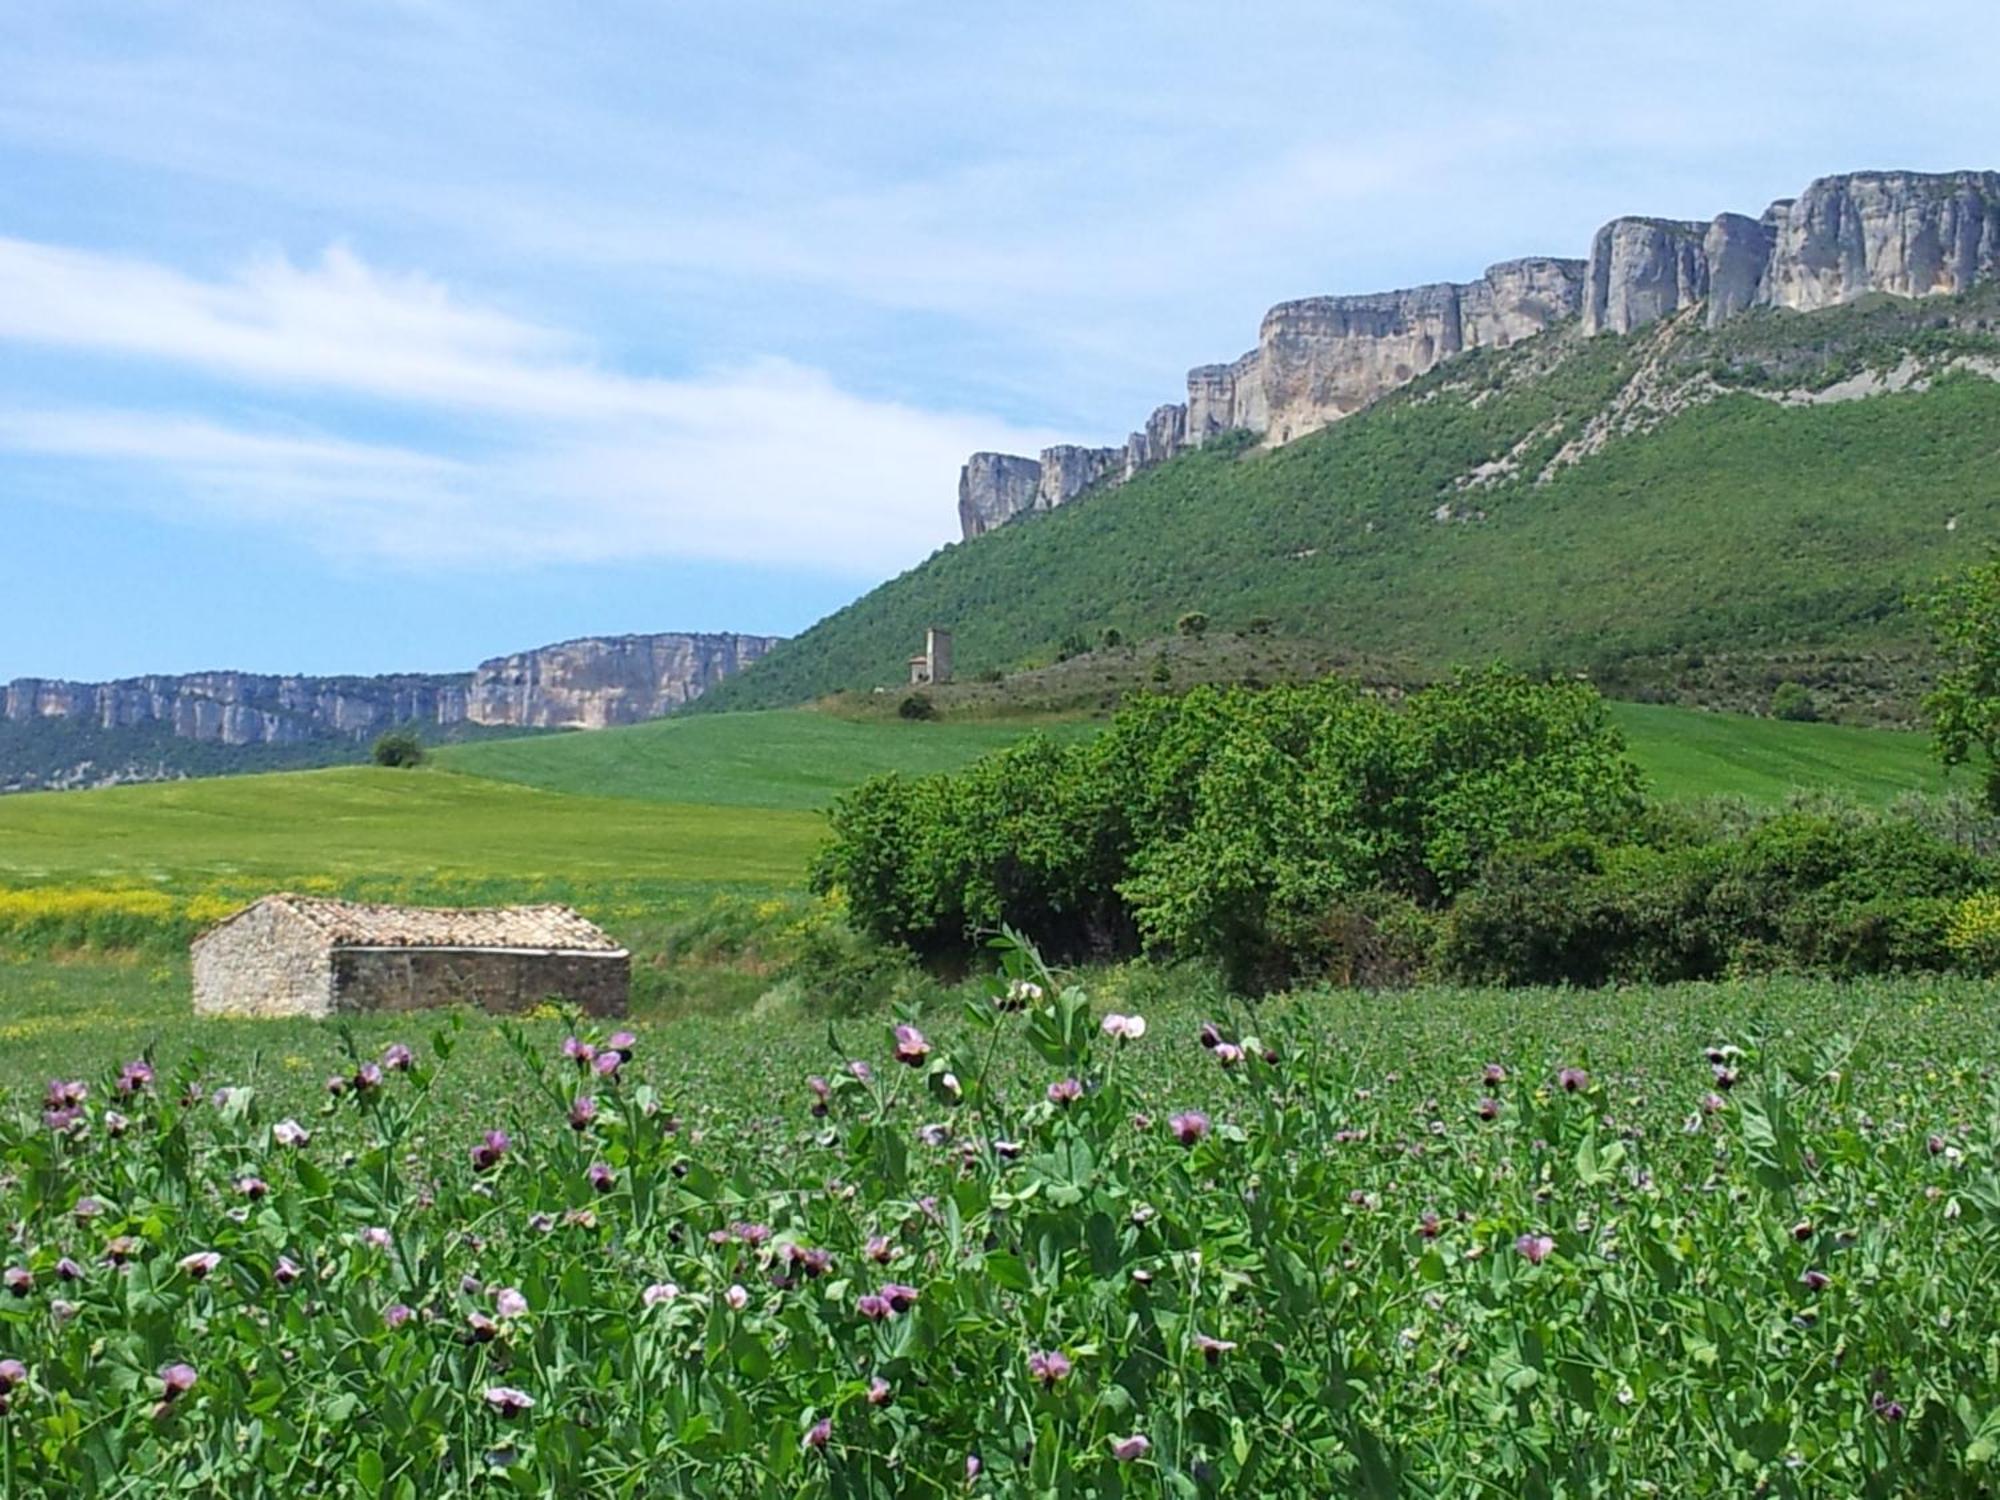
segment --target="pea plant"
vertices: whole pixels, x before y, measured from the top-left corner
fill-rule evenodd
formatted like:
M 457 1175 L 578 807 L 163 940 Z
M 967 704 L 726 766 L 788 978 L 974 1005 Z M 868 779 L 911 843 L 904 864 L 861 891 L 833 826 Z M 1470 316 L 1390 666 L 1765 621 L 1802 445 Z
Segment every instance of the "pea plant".
M 96 1078 L 59 1079 L 0 1124 L 0 1483 L 6 1495 L 1203 1496 L 1992 1495 L 2000 1474 L 2000 1200 L 1994 1080 L 1967 1074 L 1952 1091 L 1859 1066 L 1847 1041 L 1726 1037 L 1657 1071 L 1517 1059 L 1485 1036 L 1384 1063 L 1290 1018 L 1219 1014 L 1194 1026 L 1105 1009 L 1013 941 L 955 1024 L 904 1013 L 866 1041 L 830 1028 L 823 1072 L 738 1080 L 735 1110 L 684 1121 L 635 1033 L 578 1029 L 559 1045 L 510 1029 L 515 1072 L 503 1088 L 474 1076 L 451 1024 L 416 1045 L 351 1046 L 319 1109 L 273 1118 L 258 1088 L 158 1075 L 145 1057 Z

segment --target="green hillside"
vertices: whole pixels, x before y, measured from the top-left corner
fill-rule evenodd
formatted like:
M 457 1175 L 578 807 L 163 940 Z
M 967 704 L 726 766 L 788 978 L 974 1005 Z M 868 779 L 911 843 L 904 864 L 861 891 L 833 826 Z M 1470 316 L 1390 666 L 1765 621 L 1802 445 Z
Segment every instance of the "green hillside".
M 1913 627 L 1901 604 L 1906 591 L 2000 541 L 2000 384 L 1944 362 L 2000 350 L 1993 292 L 1944 304 L 1881 300 L 1825 313 L 1756 315 L 1711 334 L 1676 324 L 1626 338 L 1582 339 L 1573 329 L 1457 359 L 1357 416 L 1274 452 L 1226 440 L 1075 503 L 954 546 L 823 621 L 702 701 L 705 709 L 775 706 L 892 681 L 928 622 L 953 628 L 961 676 L 1047 658 L 1066 636 L 1095 641 L 1108 626 L 1135 640 L 1168 632 L 1183 611 L 1203 610 L 1224 630 L 1266 615 L 1281 631 L 1427 671 L 1502 658 L 1520 665 L 1676 682 L 1711 654 L 1805 656 L 1805 675 L 1842 685 L 1832 706 L 1880 719 L 1908 711 Z M 1813 405 L 1837 381 L 1892 368 L 1906 357 L 1929 361 L 1930 388 Z M 1465 484 L 1484 464 L 1505 466 L 1496 483 Z M 1580 439 L 1574 462 L 1554 462 L 1566 443 Z
M 1612 716 L 1626 736 L 1632 754 L 1645 773 L 1651 792 L 1670 801 L 1712 796 L 1733 796 L 1775 805 L 1795 791 L 1825 790 L 1867 803 L 1882 804 L 1908 792 L 1941 792 L 1948 785 L 1931 752 L 1926 735 L 1911 732 L 1705 713 L 1669 706 L 1613 703 Z

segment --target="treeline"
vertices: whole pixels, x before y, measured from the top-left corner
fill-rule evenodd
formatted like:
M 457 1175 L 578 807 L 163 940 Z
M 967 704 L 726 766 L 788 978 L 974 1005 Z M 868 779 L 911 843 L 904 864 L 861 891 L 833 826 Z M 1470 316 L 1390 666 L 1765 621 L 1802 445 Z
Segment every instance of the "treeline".
M 992 930 L 1012 926 L 1064 959 L 1159 954 L 1219 962 L 1236 985 L 1255 990 L 1321 977 L 1371 985 L 1427 978 L 1504 983 L 1660 981 L 1779 969 L 1844 974 L 1986 966 L 2000 928 L 1992 860 L 1920 821 L 1830 808 L 1726 819 L 1652 805 L 1596 690 L 1579 682 L 1535 682 L 1494 669 L 1390 701 L 1336 680 L 1267 690 L 1215 689 L 1131 701 L 1096 739 L 1065 745 L 1036 736 L 952 774 L 874 778 L 838 801 L 812 878 L 866 934 L 931 960 L 961 960 Z

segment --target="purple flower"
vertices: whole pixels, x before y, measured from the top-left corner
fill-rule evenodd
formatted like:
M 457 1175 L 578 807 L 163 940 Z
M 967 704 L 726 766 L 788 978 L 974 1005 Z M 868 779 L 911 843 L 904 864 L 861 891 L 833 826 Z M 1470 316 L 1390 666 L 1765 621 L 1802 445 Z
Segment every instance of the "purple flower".
M 1565 1067 L 1558 1073 L 1558 1084 L 1563 1091 L 1572 1093 L 1587 1090 L 1590 1084 L 1589 1074 L 1583 1069 L 1572 1067 Z
M 1441 1232 L 1441 1219 L 1435 1211 L 1426 1211 L 1420 1217 L 1418 1224 L 1418 1232 L 1424 1239 L 1436 1239 Z
M 1219 1028 L 1212 1022 L 1205 1022 L 1200 1026 L 1199 1033 L 1200 1044 L 1205 1048 L 1212 1050 L 1222 1042 L 1223 1036 Z
M 28 1377 L 28 1372 L 24 1363 L 17 1358 L 0 1359 L 0 1396 L 4 1396 L 15 1389 L 26 1384 Z
M 246 1176 L 236 1180 L 235 1187 L 239 1193 L 254 1200 L 261 1199 L 270 1193 L 269 1184 L 263 1179 L 253 1176 Z
M 301 1146 L 310 1141 L 310 1132 L 293 1119 L 287 1118 L 273 1126 L 272 1133 L 275 1143 L 289 1148 Z
M 872 1069 L 865 1060 L 855 1059 L 846 1064 L 850 1075 L 864 1084 L 873 1080 Z
M 864 1252 L 869 1259 L 880 1264 L 886 1264 L 893 1256 L 892 1246 L 886 1236 L 876 1234 L 869 1237 L 866 1243 Z
M 984 1468 L 981 1460 L 976 1454 L 968 1453 L 965 1459 L 965 1476 L 968 1483 L 976 1479 Z
M 1083 1087 L 1079 1080 L 1072 1077 L 1063 1079 L 1049 1085 L 1045 1094 L 1051 1103 L 1065 1106 L 1080 1098 L 1083 1093 Z
M 857 1300 L 857 1311 L 863 1316 L 873 1321 L 881 1321 L 891 1317 L 893 1309 L 887 1298 L 877 1293 L 866 1293 Z
M 1490 1086 L 1496 1086 L 1505 1082 L 1507 1075 L 1504 1067 L 1497 1063 L 1487 1063 L 1484 1068 L 1482 1074 L 1482 1081 Z
M 493 1385 L 484 1391 L 484 1399 L 503 1417 L 514 1417 L 531 1409 L 535 1403 L 528 1394 L 516 1388 Z
M 649 1309 L 673 1300 L 679 1296 L 679 1289 L 674 1283 L 650 1283 L 642 1293 L 642 1306 Z
M 1242 1048 L 1236 1044 L 1225 1041 L 1219 1041 L 1210 1049 L 1217 1062 L 1226 1067 L 1232 1067 L 1241 1062 L 1244 1055 Z
M 399 1042 L 391 1044 L 385 1049 L 381 1061 L 383 1067 L 395 1072 L 407 1072 L 411 1070 L 415 1061 L 413 1052 L 407 1045 Z
M 1235 1342 L 1214 1338 L 1205 1334 L 1197 1334 L 1194 1345 L 1212 1367 L 1216 1365 L 1223 1354 L 1232 1352 L 1238 1347 Z
M 603 1194 L 613 1190 L 616 1181 L 615 1174 L 609 1166 L 601 1162 L 595 1162 L 588 1169 L 587 1178 L 594 1191 Z
M 497 1338 L 501 1330 L 498 1323 L 492 1318 L 481 1312 L 473 1311 L 467 1315 L 468 1328 L 473 1341 L 480 1343 L 488 1343 Z
M 44 1125 L 51 1131 L 60 1134 L 68 1132 L 78 1126 L 84 1120 L 84 1111 L 80 1106 L 70 1105 L 64 1107 L 45 1110 L 43 1114 Z
M 198 1373 L 194 1367 L 184 1362 L 175 1362 L 163 1366 L 157 1373 L 164 1387 L 163 1400 L 170 1401 L 188 1392 L 197 1383 Z
M 1906 1414 L 1905 1408 L 1900 1402 L 1887 1398 L 1880 1392 L 1876 1392 L 1871 1399 L 1871 1407 L 1875 1414 L 1884 1421 L 1893 1423 L 1902 1421 Z
M 615 1077 L 624 1061 L 623 1054 L 613 1051 L 607 1050 L 598 1054 L 592 1066 L 597 1075 L 606 1078 Z
M 85 1273 L 83 1267 L 72 1258 L 65 1256 L 56 1261 L 54 1272 L 61 1281 L 70 1282 L 81 1279 Z
M 503 1287 L 496 1292 L 494 1298 L 495 1312 L 499 1318 L 508 1319 L 524 1316 L 529 1312 L 529 1306 L 525 1297 L 517 1288 Z
M 636 1035 L 628 1031 L 620 1031 L 610 1036 L 607 1046 L 621 1054 L 624 1059 L 629 1061 L 635 1053 L 637 1040 Z
M 1171 1115 L 1167 1123 L 1171 1132 L 1181 1145 L 1191 1147 L 1207 1135 L 1210 1129 L 1210 1118 L 1202 1111 L 1187 1111 Z
M 475 1169 L 483 1172 L 495 1168 L 510 1148 L 511 1142 L 506 1132 L 498 1129 L 486 1131 L 481 1143 L 470 1150 L 470 1157 Z
M 571 1103 L 568 1113 L 568 1123 L 573 1130 L 582 1131 L 588 1128 L 594 1121 L 598 1108 L 595 1097 L 585 1095 L 577 1098 Z
M 1032 1378 L 1042 1383 L 1045 1388 L 1050 1388 L 1071 1374 L 1072 1363 L 1061 1351 L 1036 1352 L 1028 1355 L 1027 1366 Z
M 866 1398 L 870 1405 L 880 1408 L 889 1406 L 893 1398 L 892 1388 L 888 1382 L 878 1375 L 871 1379 Z
M 1817 1292 L 1826 1290 L 1831 1284 L 1830 1278 L 1824 1271 L 1817 1269 L 1808 1269 L 1801 1278 L 1802 1283 L 1811 1291 Z
M 1489 1097 L 1482 1099 L 1477 1107 L 1476 1112 L 1481 1119 L 1489 1121 L 1496 1119 L 1501 1112 L 1501 1106 L 1499 1100 Z
M 918 1289 L 909 1285 L 897 1283 L 887 1283 L 879 1288 L 879 1294 L 888 1301 L 892 1309 L 898 1313 L 906 1311 L 919 1297 Z
M 21 1266 L 10 1266 L 0 1276 L 0 1283 L 10 1293 L 16 1297 L 25 1297 L 33 1290 L 35 1279 L 31 1271 Z
M 371 1248 L 384 1251 L 388 1250 L 392 1243 L 391 1232 L 384 1226 L 368 1226 L 360 1230 L 358 1237 L 361 1243 Z
M 1516 1250 L 1532 1264 L 1538 1265 L 1545 1261 L 1555 1248 L 1554 1238 L 1544 1235 L 1522 1234 L 1515 1243 Z
M 913 1067 L 921 1064 L 932 1048 L 923 1035 L 914 1025 L 899 1024 L 894 1028 L 895 1054 L 897 1060 Z
M 830 1086 L 824 1077 L 814 1075 L 807 1078 L 806 1083 L 808 1088 L 814 1096 L 814 1102 L 809 1109 L 813 1117 L 825 1117 L 829 1110 Z
M 336 1075 L 328 1077 L 325 1082 L 325 1089 L 331 1095 L 337 1097 L 345 1093 L 350 1085 L 345 1077 Z
M 383 1080 L 382 1068 L 373 1063 L 364 1063 L 357 1069 L 353 1081 L 356 1091 L 364 1093 L 379 1087 Z
M 830 1418 L 822 1418 L 808 1429 L 801 1439 L 801 1448 L 811 1451 L 823 1450 L 830 1440 L 831 1424 Z
M 87 1085 L 81 1080 L 55 1080 L 48 1082 L 45 1097 L 46 1108 L 57 1109 L 82 1104 L 88 1095 Z
M 572 1035 L 565 1038 L 560 1049 L 563 1056 L 574 1061 L 581 1067 L 588 1067 L 596 1057 L 596 1049 L 590 1044 Z
M 302 1268 L 287 1255 L 281 1255 L 273 1269 L 273 1279 L 280 1287 L 289 1287 L 297 1281 L 302 1273 Z
M 1121 1462 L 1132 1462 L 1143 1458 L 1150 1450 L 1150 1442 L 1144 1435 L 1134 1434 L 1126 1437 L 1109 1439 L 1113 1455 Z
M 129 1095 L 142 1091 L 150 1085 L 155 1075 L 152 1066 L 143 1058 L 126 1063 L 121 1071 L 116 1086 L 120 1094 Z
M 394 1303 L 385 1308 L 382 1315 L 384 1323 L 391 1329 L 398 1329 L 415 1315 L 413 1309 L 404 1304 Z

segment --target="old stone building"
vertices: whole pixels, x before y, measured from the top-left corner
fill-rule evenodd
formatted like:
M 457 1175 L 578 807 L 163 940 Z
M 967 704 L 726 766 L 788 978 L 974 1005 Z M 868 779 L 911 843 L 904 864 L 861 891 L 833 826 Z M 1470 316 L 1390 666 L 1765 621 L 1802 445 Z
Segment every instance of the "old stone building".
M 335 1012 L 414 1009 L 463 1003 L 493 1012 L 520 1012 L 547 1001 L 571 1002 L 592 1015 L 623 1015 L 628 1001 L 630 954 L 595 925 L 565 906 L 454 909 L 374 905 L 281 893 L 264 897 L 198 936 L 192 945 L 194 1006 L 196 1014 L 222 1016 L 325 1016 Z

